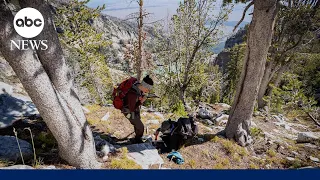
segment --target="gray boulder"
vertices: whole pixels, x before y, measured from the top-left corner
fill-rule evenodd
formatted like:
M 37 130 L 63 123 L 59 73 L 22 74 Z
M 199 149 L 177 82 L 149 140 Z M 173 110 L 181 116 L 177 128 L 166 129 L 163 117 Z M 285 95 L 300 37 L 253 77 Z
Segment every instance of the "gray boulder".
M 128 155 L 128 157 L 132 159 L 144 169 L 148 169 L 151 165 L 157 165 L 161 166 L 164 162 L 160 155 L 158 154 L 158 150 L 150 143 L 144 143 L 142 144 L 134 144 L 126 146 L 129 152 Z
M 279 116 L 275 115 L 272 116 L 277 122 L 281 123 L 285 123 L 287 120 L 285 116 L 281 114 L 277 115 Z
M 15 166 L 3 167 L 1 168 L 0 166 L 0 169 L 35 169 L 33 167 L 26 165 L 13 165 Z
M 205 120 L 203 120 L 205 124 L 209 125 L 210 126 L 214 124 L 211 120 L 207 119 Z
M 0 159 L 3 160 L 13 161 L 15 162 L 21 159 L 19 148 L 15 137 L 13 136 L 0 136 Z M 18 139 L 20 146 L 22 155 L 25 161 L 31 159 L 33 156 L 33 152 L 31 144 L 26 141 Z
M 287 160 L 290 161 L 295 161 L 295 158 L 290 157 L 286 157 Z
M 37 169 L 45 169 L 49 170 L 58 169 L 53 165 L 49 165 L 51 166 L 41 166 Z
M 316 149 L 320 150 L 320 147 L 319 147 L 316 145 L 310 143 L 306 143 L 302 145 L 307 148 Z
M 308 143 L 316 141 L 319 141 L 320 137 L 318 134 L 311 132 L 300 132 L 298 135 L 297 142 L 300 143 Z
M 37 109 L 29 97 L 24 96 L 15 94 L 10 95 L 8 94 L 0 94 L 0 129 L 5 128 L 11 126 L 14 122 L 23 118 L 24 117 L 28 117 L 36 115 L 40 115 Z
M 214 120 L 216 125 L 220 125 L 221 124 L 229 119 L 229 115 L 224 114 L 220 116 Z
M 320 162 L 319 158 L 318 158 L 311 156 L 309 157 L 311 161 L 312 160 L 314 162 L 319 163 Z
M 317 169 L 317 167 L 310 166 L 306 166 L 306 167 L 297 168 L 300 169 Z
M 230 109 L 232 107 L 230 105 L 223 103 L 216 103 L 215 105 L 219 106 L 223 111 L 226 111 Z
M 13 92 L 13 86 L 10 85 L 3 82 L 0 82 L 0 94 L 12 94 Z
M 217 116 L 216 114 L 212 112 L 207 110 L 208 109 L 202 108 L 200 108 L 198 112 L 199 117 L 203 119 L 212 119 Z

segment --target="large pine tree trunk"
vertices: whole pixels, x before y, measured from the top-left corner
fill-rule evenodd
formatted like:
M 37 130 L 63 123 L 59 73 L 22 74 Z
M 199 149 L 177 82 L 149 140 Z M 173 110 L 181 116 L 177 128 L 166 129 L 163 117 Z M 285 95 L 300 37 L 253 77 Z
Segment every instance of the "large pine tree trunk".
M 269 83 L 272 75 L 272 61 L 266 63 L 266 67 L 265 68 L 263 77 L 261 81 L 260 88 L 259 88 L 257 101 L 258 103 L 258 108 L 261 109 L 265 107 L 267 103 L 266 102 L 264 99 L 264 97 L 268 88 Z
M 4 57 L 9 63 L 14 70 L 26 90 L 38 109 L 45 122 L 54 136 L 58 143 L 60 156 L 73 166 L 81 168 L 100 168 L 101 164 L 97 161 L 92 133 L 88 126 L 80 103 L 76 92 L 73 88 L 73 82 L 66 65 L 57 35 L 53 27 L 53 22 L 50 16 L 50 10 L 47 4 L 40 0 L 28 0 L 28 2 L 21 1 L 22 7 L 28 6 L 37 8 L 43 14 L 45 21 L 45 28 L 37 38 L 48 40 L 48 50 L 35 52 L 31 50 L 22 51 L 17 49 L 10 51 L 10 40 L 20 40 L 22 39 L 15 31 L 13 27 L 13 17 L 11 12 L 4 1 L 0 1 L 0 50 Z
M 251 120 L 254 108 L 254 106 L 265 67 L 268 50 L 271 44 L 271 39 L 273 34 L 273 30 L 275 19 L 277 12 L 277 0 L 254 0 L 254 7 L 253 18 L 249 28 L 249 33 L 247 43 L 247 49 L 245 55 L 243 70 L 241 76 L 237 89 L 236 95 L 234 100 L 227 125 L 225 131 L 227 138 L 236 140 L 240 145 L 245 146 L 251 143 L 250 128 Z

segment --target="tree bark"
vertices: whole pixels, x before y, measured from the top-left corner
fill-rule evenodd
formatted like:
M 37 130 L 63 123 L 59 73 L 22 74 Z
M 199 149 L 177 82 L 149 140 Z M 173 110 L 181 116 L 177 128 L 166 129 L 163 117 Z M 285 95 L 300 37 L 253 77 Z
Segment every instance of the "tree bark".
M 266 63 L 266 66 L 264 72 L 263 78 L 262 78 L 258 94 L 257 103 L 258 101 L 258 108 L 261 109 L 265 107 L 266 105 L 266 101 L 263 99 L 265 95 L 268 88 L 269 83 L 271 78 L 271 74 L 273 63 L 274 62 L 270 61 Z
M 185 87 L 181 87 L 180 89 L 180 93 L 179 97 L 185 108 L 186 108 L 186 103 L 185 98 L 186 88 Z
M 251 143 L 252 139 L 250 135 L 250 127 L 254 106 L 265 67 L 268 50 L 271 44 L 271 42 L 275 20 L 278 10 L 277 0 L 259 0 L 254 2 L 254 7 L 253 18 L 249 28 L 249 33 L 247 43 L 247 49 L 245 54 L 243 70 L 241 76 L 237 89 L 236 95 L 234 100 L 227 125 L 225 131 L 227 138 L 236 140 L 240 145 L 245 146 Z
M 39 0 L 20 1 L 22 7 L 33 7 L 39 10 L 44 17 L 45 25 L 41 34 L 34 39 L 48 40 L 48 49 L 44 51 L 40 50 L 36 52 L 32 50 L 21 51 L 17 49 L 10 51 L 10 40 L 23 40 L 15 31 L 13 27 L 13 16 L 7 5 L 4 1 L 0 1 L 0 33 L 0 50 L 4 57 L 9 63 L 14 70 L 26 90 L 38 109 L 45 122 L 54 136 L 58 143 L 60 156 L 73 166 L 80 168 L 100 168 L 101 164 L 96 160 L 95 148 L 91 130 L 88 126 L 80 103 L 75 89 L 73 87 L 73 82 L 64 59 L 63 54 L 53 23 L 48 5 L 44 2 Z
M 142 58 L 143 44 L 142 40 L 143 32 L 143 0 L 139 0 L 139 19 L 138 28 L 139 32 L 138 36 L 138 51 L 137 68 L 137 78 L 140 82 L 141 79 L 142 73 L 141 64 L 142 66 Z

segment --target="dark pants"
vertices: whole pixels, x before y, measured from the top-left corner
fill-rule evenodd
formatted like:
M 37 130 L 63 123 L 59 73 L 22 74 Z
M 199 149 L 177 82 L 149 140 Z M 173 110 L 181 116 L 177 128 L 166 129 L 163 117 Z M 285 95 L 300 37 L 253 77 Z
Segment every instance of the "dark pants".
M 137 139 L 141 139 L 142 135 L 143 137 L 144 131 L 144 126 L 141 120 L 140 113 L 140 111 L 136 111 L 136 113 L 135 111 L 133 116 L 132 118 L 132 114 L 130 118 L 128 118 L 130 122 L 134 127 L 135 134 L 136 134 L 135 138 Z M 129 114 L 126 112 L 122 113 L 126 116 Z

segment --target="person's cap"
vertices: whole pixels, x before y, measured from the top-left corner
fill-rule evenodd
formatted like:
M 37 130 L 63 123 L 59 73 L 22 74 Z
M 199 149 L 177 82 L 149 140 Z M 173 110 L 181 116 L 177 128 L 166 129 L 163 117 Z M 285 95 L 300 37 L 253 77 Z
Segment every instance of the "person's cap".
M 141 83 L 141 85 L 145 87 L 150 90 L 152 89 L 154 83 L 153 82 L 153 81 L 149 76 L 148 74 L 143 80 Z

